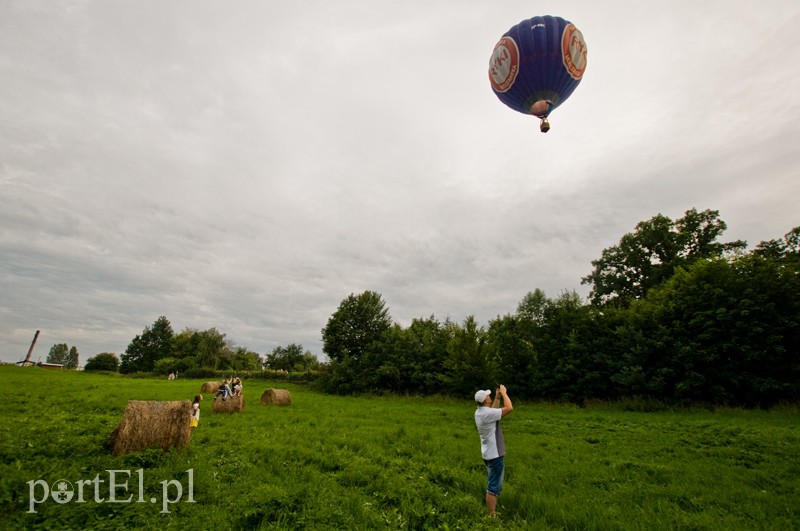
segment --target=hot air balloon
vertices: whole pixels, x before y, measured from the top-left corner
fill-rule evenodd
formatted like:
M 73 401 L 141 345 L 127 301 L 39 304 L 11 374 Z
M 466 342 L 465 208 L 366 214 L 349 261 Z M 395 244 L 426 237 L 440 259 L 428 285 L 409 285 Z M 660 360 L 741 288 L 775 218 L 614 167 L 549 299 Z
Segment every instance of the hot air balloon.
M 541 119 L 540 130 L 546 133 L 550 127 L 548 120 L 549 114 L 569 97 L 581 81 L 586 67 L 587 49 L 582 33 L 570 22 L 555 16 L 538 16 L 521 22 L 504 34 L 494 47 L 489 66 L 489 77 L 493 91 L 504 104 L 521 113 L 534 115 Z

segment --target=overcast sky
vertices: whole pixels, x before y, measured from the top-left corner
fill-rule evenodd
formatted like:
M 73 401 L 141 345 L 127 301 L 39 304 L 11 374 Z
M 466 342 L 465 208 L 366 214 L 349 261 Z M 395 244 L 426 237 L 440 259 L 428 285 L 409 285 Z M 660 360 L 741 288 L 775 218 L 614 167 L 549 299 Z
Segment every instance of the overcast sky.
M 485 327 L 492 318 L 513 312 L 525 294 L 539 288 L 553 299 L 565 290 L 590 291 L 579 280 L 591 272 L 591 262 L 640 222 L 660 213 L 675 219 L 691 208 L 718 210 L 728 227 L 721 240 L 745 239 L 751 247 L 800 225 L 800 3 L 783 0 L 551 2 L 442 0 L 265 2 L 50 0 L 0 0 L 0 361 L 22 360 L 37 329 L 42 331 L 31 359 L 43 360 L 56 342 L 78 347 L 82 362 L 101 352 L 123 353 L 133 337 L 164 314 L 175 330 L 215 328 L 236 344 L 262 354 L 295 342 L 323 357 L 320 331 L 345 297 L 371 290 L 381 294 L 393 319 L 405 327 L 418 316 L 461 322 L 471 314 Z M 588 46 L 588 69 L 572 97 L 551 115 L 551 132 L 540 134 L 537 120 L 506 108 L 491 91 L 487 71 L 494 43 L 512 26 L 535 15 L 558 15 L 577 25 Z

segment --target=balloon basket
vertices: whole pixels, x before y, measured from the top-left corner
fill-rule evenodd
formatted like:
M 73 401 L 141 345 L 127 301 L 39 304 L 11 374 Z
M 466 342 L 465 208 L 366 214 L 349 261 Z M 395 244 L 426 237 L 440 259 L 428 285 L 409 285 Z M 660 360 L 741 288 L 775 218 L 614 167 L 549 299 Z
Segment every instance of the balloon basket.
M 546 133 L 550 130 L 550 126 L 549 122 L 546 118 L 542 118 L 540 125 L 540 130 L 542 133 Z

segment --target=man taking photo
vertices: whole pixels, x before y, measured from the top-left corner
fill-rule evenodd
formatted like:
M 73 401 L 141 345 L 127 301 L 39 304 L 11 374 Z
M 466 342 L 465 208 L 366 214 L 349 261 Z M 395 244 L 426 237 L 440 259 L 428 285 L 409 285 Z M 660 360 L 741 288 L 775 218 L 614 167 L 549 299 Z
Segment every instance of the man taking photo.
M 475 400 L 478 406 L 474 416 L 481 443 L 481 453 L 488 470 L 488 485 L 486 495 L 486 503 L 490 515 L 495 516 L 497 499 L 503 487 L 505 446 L 500 420 L 513 410 L 513 406 L 504 385 L 500 385 L 493 403 L 490 390 L 479 390 L 475 395 Z M 499 406 L 502 397 L 502 408 Z

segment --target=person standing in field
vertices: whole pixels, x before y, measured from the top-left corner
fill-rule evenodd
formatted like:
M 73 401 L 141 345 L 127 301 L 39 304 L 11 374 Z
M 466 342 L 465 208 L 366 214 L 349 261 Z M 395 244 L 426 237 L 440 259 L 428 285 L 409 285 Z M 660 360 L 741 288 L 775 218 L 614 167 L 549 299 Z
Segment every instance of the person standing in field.
M 488 485 L 486 493 L 486 504 L 490 515 L 495 516 L 497 499 L 503 487 L 504 469 L 505 443 L 500 423 L 500 419 L 513 411 L 513 406 L 504 385 L 500 385 L 493 403 L 490 390 L 479 390 L 475 395 L 475 400 L 478 406 L 474 416 L 476 425 L 480 438 L 482 457 L 487 467 L 488 475 Z M 502 397 L 502 407 L 499 406 Z
M 196 428 L 199 424 L 200 412 L 199 408 L 199 404 L 203 399 L 203 395 L 196 395 L 194 401 L 192 405 L 190 425 L 191 428 Z

